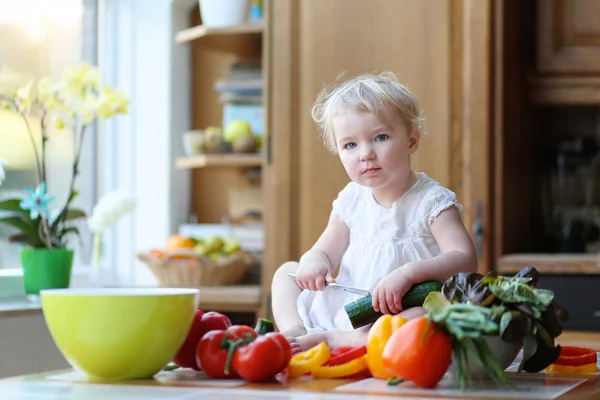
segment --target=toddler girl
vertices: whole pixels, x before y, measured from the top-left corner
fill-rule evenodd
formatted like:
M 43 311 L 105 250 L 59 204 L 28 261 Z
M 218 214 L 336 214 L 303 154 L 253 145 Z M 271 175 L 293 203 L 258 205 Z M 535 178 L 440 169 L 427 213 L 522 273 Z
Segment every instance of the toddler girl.
M 338 155 L 346 172 L 351 180 L 334 201 L 328 224 L 316 243 L 296 262 L 289 262 L 278 268 L 272 283 L 272 307 L 275 321 L 280 331 L 288 337 L 295 352 L 304 350 L 324 341 L 332 348 L 365 345 L 369 326 L 354 330 L 343 307 L 361 296 L 334 289 L 326 289 L 326 282 L 333 282 L 332 275 L 340 266 L 335 282 L 371 291 L 374 309 L 385 314 L 399 314 L 409 319 L 425 313 L 421 307 L 403 310 L 401 303 L 403 295 L 415 284 L 429 280 L 443 282 L 455 273 L 477 271 L 477 260 L 473 245 L 460 217 L 461 207 L 453 193 L 423 173 L 416 173 L 411 170 L 411 155 L 417 151 L 424 120 L 414 95 L 389 72 L 379 75 L 365 75 L 350 79 L 331 91 L 322 90 L 312 111 L 313 118 L 320 128 L 327 148 Z M 289 277 L 288 273 L 296 273 L 296 281 Z

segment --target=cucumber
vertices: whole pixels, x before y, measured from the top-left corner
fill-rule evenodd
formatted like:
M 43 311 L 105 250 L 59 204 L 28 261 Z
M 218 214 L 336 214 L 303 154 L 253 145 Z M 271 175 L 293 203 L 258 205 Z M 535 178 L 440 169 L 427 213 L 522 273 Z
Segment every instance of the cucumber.
M 375 311 L 372 305 L 372 298 L 370 295 L 359 299 L 352 303 L 346 304 L 344 307 L 347 314 L 354 329 L 373 323 L 383 314 Z M 415 285 L 402 297 L 402 306 L 404 310 L 412 307 L 422 306 L 428 294 L 433 291 L 441 291 L 442 284 L 436 281 L 426 281 Z
M 259 335 L 264 335 L 267 333 L 274 332 L 275 330 L 274 323 L 271 321 L 267 319 L 262 318 L 258 318 L 257 324 L 254 329 L 257 333 Z

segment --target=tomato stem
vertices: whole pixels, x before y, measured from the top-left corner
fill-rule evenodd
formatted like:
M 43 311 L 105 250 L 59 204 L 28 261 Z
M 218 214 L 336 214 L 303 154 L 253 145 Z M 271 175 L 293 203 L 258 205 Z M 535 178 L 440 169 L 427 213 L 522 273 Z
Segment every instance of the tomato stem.
M 235 352 L 240 346 L 251 343 L 256 338 L 251 334 L 246 334 L 245 337 L 239 339 L 234 341 L 227 341 L 229 347 L 227 359 L 225 364 L 224 373 L 229 376 L 231 365 L 232 359 Z

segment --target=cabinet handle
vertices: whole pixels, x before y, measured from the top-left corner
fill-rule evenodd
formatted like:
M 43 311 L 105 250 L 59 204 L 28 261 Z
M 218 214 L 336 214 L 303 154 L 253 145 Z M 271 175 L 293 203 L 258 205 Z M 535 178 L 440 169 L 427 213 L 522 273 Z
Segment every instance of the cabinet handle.
M 269 133 L 267 134 L 266 135 L 266 151 L 267 155 L 266 160 L 267 165 L 271 165 L 272 161 L 272 155 L 271 142 L 272 144 L 271 138 L 271 134 Z
M 483 255 L 484 241 L 484 232 L 483 209 L 483 201 L 479 200 L 476 207 L 476 217 L 474 222 L 472 228 L 477 256 L 478 259 L 481 259 Z

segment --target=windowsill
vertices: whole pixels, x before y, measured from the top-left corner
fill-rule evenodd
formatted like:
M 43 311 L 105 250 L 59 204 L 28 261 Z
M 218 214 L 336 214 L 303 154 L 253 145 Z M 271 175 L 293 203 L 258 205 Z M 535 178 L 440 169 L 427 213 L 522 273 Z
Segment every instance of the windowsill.
M 40 304 L 33 303 L 28 301 L 23 297 L 18 298 L 0 298 L 0 318 L 7 317 L 37 314 L 41 313 L 42 309 Z
M 31 314 L 41 312 L 41 304 L 32 303 L 26 299 L 24 290 L 22 270 L 17 268 L 15 269 L 0 269 L 0 317 L 9 316 Z M 91 287 L 90 276 L 90 266 L 80 265 L 82 266 L 74 266 L 72 273 L 70 287 Z

